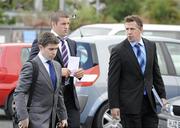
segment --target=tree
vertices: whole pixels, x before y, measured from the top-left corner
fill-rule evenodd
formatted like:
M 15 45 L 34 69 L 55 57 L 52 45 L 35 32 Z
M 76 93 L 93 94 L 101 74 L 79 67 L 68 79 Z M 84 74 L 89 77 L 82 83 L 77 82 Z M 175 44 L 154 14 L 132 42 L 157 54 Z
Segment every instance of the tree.
M 104 1 L 106 4 L 107 8 L 105 10 L 105 15 L 110 15 L 116 19 L 117 21 L 121 22 L 124 18 L 125 16 L 133 14 L 137 14 L 139 11 L 140 5 L 140 1 L 138 0 L 104 0 Z
M 149 19 L 149 22 L 154 23 L 172 24 L 180 24 L 180 13 L 177 7 L 177 2 L 173 0 L 147 0 L 142 4 L 146 5 L 141 9 L 141 14 L 148 19 Z

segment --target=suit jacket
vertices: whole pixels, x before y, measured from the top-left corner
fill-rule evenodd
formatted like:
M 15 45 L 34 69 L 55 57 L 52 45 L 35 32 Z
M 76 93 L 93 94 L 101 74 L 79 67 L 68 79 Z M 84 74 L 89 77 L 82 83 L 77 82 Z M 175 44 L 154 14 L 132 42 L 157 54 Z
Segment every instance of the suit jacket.
M 156 53 L 156 47 L 155 43 L 143 38 L 144 46 L 145 44 L 146 56 L 146 65 L 144 74 L 142 74 L 138 61 L 131 46 L 129 41 L 126 39 L 122 42 L 112 49 L 110 59 L 109 65 L 108 80 L 108 93 L 110 108 L 120 108 L 121 112 L 121 113 L 134 114 L 139 114 L 141 111 L 142 102 L 143 98 L 144 86 L 145 86 L 149 100 L 154 111 L 156 110 L 155 100 L 153 95 L 152 92 L 152 85 L 154 85 L 158 93 L 161 98 L 165 98 L 166 96 L 164 84 L 161 76 Z
M 55 124 L 56 116 L 60 119 L 67 119 L 67 115 L 62 92 L 61 81 L 61 67 L 59 63 L 53 60 L 53 64 L 55 68 L 56 75 L 58 79 L 57 80 L 56 89 L 54 90 L 51 80 L 51 79 L 46 69 L 38 56 L 34 58 L 35 62 L 38 64 L 39 68 L 37 80 L 34 84 L 34 91 L 32 94 L 32 98 L 31 103 L 27 111 L 26 101 L 27 103 L 26 95 L 27 95 L 31 85 L 32 81 L 33 68 L 31 63 L 27 62 L 24 64 L 20 74 L 18 84 L 15 90 L 14 94 L 14 98 L 16 106 L 17 114 L 20 121 L 29 117 L 30 123 L 31 124 L 29 124 L 31 128 L 47 128 L 51 127 L 54 128 Z M 49 126 L 49 125 L 51 121 L 52 126 Z
M 74 107 L 78 110 L 80 109 L 79 102 L 77 96 L 76 90 L 73 82 L 74 81 L 73 79 L 75 78 L 71 77 L 70 78 L 70 86 L 64 86 L 63 89 L 64 98 L 66 107 L 68 109 L 72 107 Z M 68 46 L 69 48 L 71 57 L 72 56 L 76 56 L 77 51 L 76 49 L 77 45 L 76 47 L 76 42 L 68 38 L 67 39 Z M 38 54 L 39 50 L 37 39 L 35 40 L 34 41 L 32 45 L 31 53 L 30 54 L 30 58 L 28 59 L 32 59 Z M 61 54 L 59 49 L 58 50 L 55 58 L 56 62 L 57 60 L 61 65 L 63 68 L 64 66 Z M 62 78 L 62 84 L 64 84 L 64 82 L 65 78 L 63 76 Z

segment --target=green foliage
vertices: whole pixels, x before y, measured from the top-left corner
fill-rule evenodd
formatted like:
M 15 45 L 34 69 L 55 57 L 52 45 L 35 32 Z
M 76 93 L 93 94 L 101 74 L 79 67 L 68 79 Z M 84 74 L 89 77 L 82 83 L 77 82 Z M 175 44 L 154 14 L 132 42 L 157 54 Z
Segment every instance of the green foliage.
M 96 12 L 95 8 L 91 6 L 87 5 L 83 5 L 85 6 L 80 7 L 78 11 L 77 9 L 76 18 L 74 19 L 72 19 L 71 26 L 71 30 L 75 30 L 74 29 L 79 27 L 83 25 L 97 23 L 102 23 L 109 22 L 113 23 L 111 22 L 117 22 L 114 19 L 108 16 L 103 15 L 101 14 L 97 15 Z
M 142 10 L 141 12 L 145 12 L 146 13 L 142 13 L 144 17 L 148 18 L 151 23 L 155 23 L 170 24 L 180 24 L 180 13 L 178 9 L 177 8 L 177 3 L 175 1 L 171 0 L 146 0 L 146 2 L 144 4 L 146 5 Z
M 116 19 L 117 21 L 121 22 L 124 18 L 125 16 L 133 14 L 137 14 L 139 10 L 140 6 L 140 1 L 138 0 L 105 0 L 105 2 L 107 6 L 106 10 L 105 8 L 105 13 L 106 15 L 110 15 Z
M 44 4 L 43 9 L 47 11 L 53 10 L 57 10 L 59 7 L 59 0 L 43 0 L 43 6 Z

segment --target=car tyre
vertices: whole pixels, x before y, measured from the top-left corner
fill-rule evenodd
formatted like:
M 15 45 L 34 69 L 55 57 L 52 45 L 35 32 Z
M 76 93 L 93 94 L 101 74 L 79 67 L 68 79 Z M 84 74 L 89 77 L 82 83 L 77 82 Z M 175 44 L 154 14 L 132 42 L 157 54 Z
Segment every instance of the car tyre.
M 5 113 L 7 117 L 11 118 L 14 112 L 15 104 L 13 97 L 13 94 L 11 94 L 7 102 L 7 107 L 6 105 Z
M 109 106 L 108 102 L 107 102 L 103 104 L 96 114 L 93 122 L 93 127 L 96 128 L 103 128 L 103 124 L 104 126 L 107 122 L 108 124 L 107 120 L 105 120 L 104 116 L 106 112 L 106 114 L 110 114 Z

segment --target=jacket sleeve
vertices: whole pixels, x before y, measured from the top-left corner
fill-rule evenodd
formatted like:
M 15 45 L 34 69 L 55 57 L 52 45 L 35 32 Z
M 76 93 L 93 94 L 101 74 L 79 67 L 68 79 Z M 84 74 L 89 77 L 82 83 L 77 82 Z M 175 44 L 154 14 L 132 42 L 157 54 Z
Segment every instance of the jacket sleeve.
M 111 53 L 109 65 L 108 78 L 108 93 L 109 105 L 110 109 L 115 108 L 119 108 L 120 103 L 118 102 L 120 101 L 119 96 L 119 91 L 120 77 L 121 65 L 119 59 L 120 61 L 119 57 L 120 59 L 118 52 L 114 49 L 112 49 L 112 53 Z
M 26 62 L 23 66 L 23 67 L 20 73 L 18 83 L 16 88 L 14 92 L 15 108 L 16 106 L 17 115 L 19 120 L 21 120 L 25 119 L 29 117 L 28 115 L 27 106 L 27 95 L 29 90 L 32 83 L 32 79 L 33 69 L 32 64 L 30 62 Z
M 57 115 L 59 120 L 63 120 L 68 118 L 67 113 L 66 106 L 65 108 L 64 98 L 62 84 L 61 85 L 62 81 L 61 80 L 63 79 L 60 79 L 60 83 L 58 84 L 60 84 L 60 88 L 58 93 L 58 97 L 57 110 Z M 61 69 L 61 67 L 59 63 L 58 62 L 59 67 L 58 70 L 60 68 Z M 58 71 L 60 71 L 60 77 L 62 73 L 61 74 L 61 70 Z
M 32 44 L 32 46 L 29 58 L 31 61 L 39 52 L 38 41 L 39 40 L 35 39 Z

